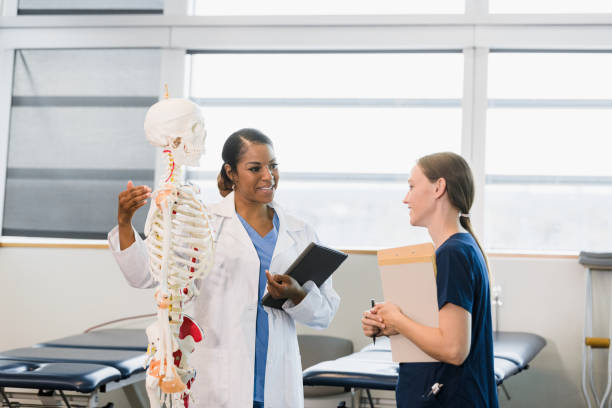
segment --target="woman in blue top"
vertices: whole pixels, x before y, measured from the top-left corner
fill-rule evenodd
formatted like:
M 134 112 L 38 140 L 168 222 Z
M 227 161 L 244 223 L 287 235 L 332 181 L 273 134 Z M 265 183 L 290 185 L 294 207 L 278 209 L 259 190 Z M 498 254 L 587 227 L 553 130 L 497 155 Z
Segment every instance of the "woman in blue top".
M 397 408 L 428 407 L 498 407 L 498 401 L 493 366 L 493 347 L 489 268 L 484 252 L 472 230 L 469 213 L 474 199 L 474 186 L 472 173 L 466 161 L 457 154 L 445 152 L 421 157 L 412 171 L 409 181 L 410 189 L 403 202 L 410 208 L 410 221 L 412 225 L 426 227 L 436 248 L 437 282 L 437 292 L 439 312 L 439 327 L 430 327 L 419 324 L 402 313 L 398 306 L 391 303 L 382 303 L 365 312 L 362 319 L 363 332 L 368 336 L 401 334 L 409 339 L 427 354 L 439 361 L 432 363 L 401 363 L 396 391 Z

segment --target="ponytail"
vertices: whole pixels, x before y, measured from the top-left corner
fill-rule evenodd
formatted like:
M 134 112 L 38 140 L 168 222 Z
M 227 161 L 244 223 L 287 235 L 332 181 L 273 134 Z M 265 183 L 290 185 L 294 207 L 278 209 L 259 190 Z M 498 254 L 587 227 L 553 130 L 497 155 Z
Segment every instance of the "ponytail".
M 223 163 L 220 172 L 221 179 L 225 190 L 233 190 L 233 186 L 234 184 L 232 180 L 229 177 L 226 170 L 225 165 L 227 163 Z
M 467 230 L 477 244 L 480 250 L 486 265 L 489 282 L 490 296 L 493 296 L 492 292 L 493 284 L 493 279 L 491 271 L 489 264 L 488 259 L 482 246 L 475 234 L 472 227 L 470 218 L 466 216 L 460 215 L 459 220 L 462 227 Z

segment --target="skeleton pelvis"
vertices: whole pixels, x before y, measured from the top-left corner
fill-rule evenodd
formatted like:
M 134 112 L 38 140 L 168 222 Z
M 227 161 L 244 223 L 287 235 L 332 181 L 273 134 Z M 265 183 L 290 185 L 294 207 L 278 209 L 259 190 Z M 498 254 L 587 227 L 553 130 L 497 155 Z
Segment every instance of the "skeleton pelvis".
M 172 370 L 174 375 L 172 379 L 169 380 L 164 377 L 160 381 L 160 387 L 163 393 L 180 393 L 186 391 L 186 385 L 182 382 L 180 378 L 177 374 L 174 366 L 172 366 Z
M 171 378 L 168 378 L 167 371 L 167 365 L 164 361 L 164 365 L 166 368 L 166 374 L 162 375 L 160 374 L 161 360 L 153 360 L 150 364 L 148 372 L 148 375 L 159 379 L 159 385 L 161 390 L 165 393 L 175 393 L 184 392 L 187 386 L 183 383 L 178 375 L 174 366 L 171 366 L 172 374 Z

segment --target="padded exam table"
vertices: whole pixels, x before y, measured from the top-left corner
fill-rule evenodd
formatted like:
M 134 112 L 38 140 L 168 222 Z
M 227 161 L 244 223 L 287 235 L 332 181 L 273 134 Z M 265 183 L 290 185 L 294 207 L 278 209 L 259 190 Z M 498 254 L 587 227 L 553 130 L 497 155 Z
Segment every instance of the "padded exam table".
M 146 400 L 132 385 L 145 379 L 145 369 L 147 341 L 144 330 L 110 329 L 90 332 L 35 345 L 29 348 L 21 348 L 0 352 L 0 406 L 6 406 L 19 401 L 23 406 L 24 402 L 38 406 L 98 407 L 98 393 L 123 388 L 132 406 L 146 406 Z
M 385 337 L 379 337 L 375 346 L 369 345 L 358 352 L 335 360 L 321 362 L 303 371 L 303 385 L 308 386 L 338 386 L 347 389 L 365 389 L 371 406 L 373 405 L 369 389 L 386 390 L 395 390 L 398 374 L 399 364 L 392 362 L 389 339 Z M 526 369 L 531 361 L 546 344 L 546 340 L 537 334 L 518 332 L 494 332 L 494 372 L 497 385 L 503 387 L 503 382 L 508 378 Z

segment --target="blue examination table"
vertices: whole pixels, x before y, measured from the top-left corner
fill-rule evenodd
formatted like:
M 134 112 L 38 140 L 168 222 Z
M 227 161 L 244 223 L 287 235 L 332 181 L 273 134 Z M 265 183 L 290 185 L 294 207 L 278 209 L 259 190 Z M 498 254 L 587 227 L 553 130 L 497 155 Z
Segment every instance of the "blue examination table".
M 347 389 L 361 389 L 366 390 L 370 404 L 373 408 L 371 396 L 369 390 L 395 390 L 399 366 L 392 361 L 389 338 L 381 337 L 377 339 L 376 346 L 368 345 L 358 352 L 335 360 L 321 362 L 303 371 L 303 385 L 308 386 L 330 386 L 343 387 Z M 526 369 L 531 361 L 546 344 L 545 339 L 535 334 L 519 332 L 495 332 L 494 337 L 494 372 L 497 385 L 503 387 L 503 382 L 508 378 Z
M 144 330 L 109 329 L 86 333 L 36 345 L 29 348 L 21 348 L 0 352 L 0 406 L 56 406 L 79 407 L 98 407 L 98 393 L 123 388 L 132 406 L 146 406 L 146 397 L 141 396 L 133 386 L 145 378 L 145 369 L 147 341 Z

